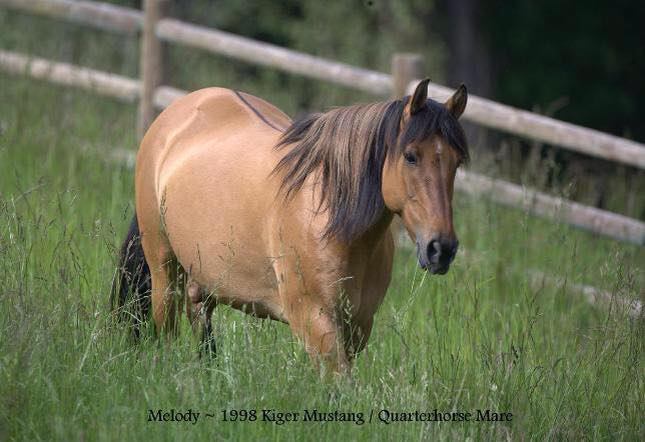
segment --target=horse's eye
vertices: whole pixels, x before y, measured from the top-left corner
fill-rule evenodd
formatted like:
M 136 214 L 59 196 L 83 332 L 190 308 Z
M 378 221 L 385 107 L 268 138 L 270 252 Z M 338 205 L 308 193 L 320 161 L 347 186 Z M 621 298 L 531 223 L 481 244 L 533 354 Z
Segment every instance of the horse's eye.
M 405 152 L 404 155 L 405 162 L 412 165 L 417 163 L 417 158 L 415 154 L 411 152 Z

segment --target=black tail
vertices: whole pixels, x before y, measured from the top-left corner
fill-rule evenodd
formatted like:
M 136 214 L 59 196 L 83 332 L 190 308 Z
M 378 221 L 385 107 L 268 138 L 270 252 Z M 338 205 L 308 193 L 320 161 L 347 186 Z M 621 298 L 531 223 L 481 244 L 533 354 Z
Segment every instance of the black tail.
M 110 300 L 111 311 L 117 312 L 117 317 L 122 321 L 132 323 L 132 331 L 135 338 L 139 337 L 141 323 L 147 318 L 150 310 L 151 303 L 150 299 L 151 287 L 150 270 L 145 258 L 141 242 L 136 213 L 135 213 L 127 234 L 120 251 L 117 273 L 113 283 Z

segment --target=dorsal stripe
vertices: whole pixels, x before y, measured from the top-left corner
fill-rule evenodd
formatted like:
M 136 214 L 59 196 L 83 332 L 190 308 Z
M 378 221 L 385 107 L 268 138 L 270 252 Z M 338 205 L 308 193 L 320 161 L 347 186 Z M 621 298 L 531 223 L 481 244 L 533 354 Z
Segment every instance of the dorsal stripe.
M 277 131 L 282 133 L 283 131 L 274 125 L 269 121 L 253 106 L 245 99 L 239 91 L 236 90 L 234 91 L 237 97 L 248 107 L 253 111 L 255 115 L 259 117 L 265 124 Z

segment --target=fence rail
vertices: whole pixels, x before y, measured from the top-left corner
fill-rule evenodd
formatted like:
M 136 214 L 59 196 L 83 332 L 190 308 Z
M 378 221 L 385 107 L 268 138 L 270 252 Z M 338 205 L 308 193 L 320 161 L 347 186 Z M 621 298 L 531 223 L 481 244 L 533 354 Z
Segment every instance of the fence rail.
M 530 188 L 491 178 L 477 173 L 459 170 L 455 184 L 457 189 L 469 194 L 485 196 L 498 203 L 523 209 L 541 217 L 564 222 L 595 233 L 600 233 L 618 239 L 638 244 L 645 245 L 645 223 L 619 214 L 587 206 L 562 198 L 549 195 Z
M 122 101 L 133 103 L 138 100 L 140 93 L 140 82 L 134 79 L 65 63 L 57 62 L 8 51 L 0 50 L 0 69 L 13 74 L 28 75 L 35 78 L 67 86 L 71 86 L 116 98 Z
M 218 30 L 207 28 L 186 23 L 173 19 L 164 19 L 159 22 L 157 29 L 157 36 L 163 40 L 202 49 L 214 53 L 254 63 L 272 67 L 285 71 L 309 77 L 328 81 L 379 95 L 390 95 L 392 87 L 392 79 L 390 75 L 355 67 L 342 63 L 329 61 L 321 58 L 301 53 L 274 45 L 256 41 Z
M 160 55 L 158 41 L 177 43 L 311 77 L 329 81 L 384 96 L 403 92 L 401 85 L 412 87 L 417 83 L 413 79 L 418 73 L 419 60 L 408 55 L 393 58 L 395 63 L 403 63 L 391 75 L 355 67 L 249 39 L 221 31 L 194 25 L 158 15 L 151 20 L 153 32 L 144 33 L 144 39 L 157 39 L 152 46 L 154 50 L 141 51 Z M 579 152 L 645 169 L 645 145 L 497 103 L 471 95 L 464 117 L 475 123 L 568 148 Z M 457 188 L 467 193 L 485 195 L 500 203 L 523 208 L 539 216 L 559 219 L 584 229 L 641 245 L 645 245 L 645 223 L 616 214 L 580 204 L 470 172 L 460 172 L 457 179 Z M 129 103 L 146 100 L 149 107 L 164 108 L 187 92 L 160 83 L 160 77 L 150 81 L 143 74 L 142 81 L 72 65 L 0 50 L 0 69 L 15 74 L 22 74 L 64 85 L 77 87 L 113 97 Z M 135 34 L 143 30 L 147 21 L 145 13 L 128 8 L 90 1 L 48 0 L 0 0 L 0 5 L 90 25 L 117 32 Z M 452 93 L 451 89 L 430 83 L 429 96 L 445 99 Z M 148 14 L 163 0 L 143 0 Z M 149 63 L 143 54 L 141 66 L 159 64 Z
M 595 130 L 560 121 L 552 118 L 505 105 L 483 98 L 469 95 L 467 106 L 462 117 L 480 125 L 567 148 L 577 152 L 615 162 L 619 162 L 634 167 L 645 169 L 645 145 Z M 446 99 L 454 93 L 453 89 L 431 83 L 428 87 L 429 96 L 438 99 Z M 408 94 L 412 92 L 419 81 L 414 79 L 407 87 Z
M 137 34 L 143 26 L 143 13 L 135 9 L 94 1 L 58 0 L 1 0 L 0 5 L 16 9 L 50 17 L 92 26 L 102 29 L 127 34 Z

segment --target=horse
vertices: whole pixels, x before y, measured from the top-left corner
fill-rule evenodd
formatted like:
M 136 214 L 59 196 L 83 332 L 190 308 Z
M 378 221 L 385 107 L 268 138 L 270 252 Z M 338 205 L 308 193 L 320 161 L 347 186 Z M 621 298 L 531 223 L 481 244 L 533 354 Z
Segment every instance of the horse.
M 222 88 L 201 89 L 175 101 L 156 118 L 141 141 L 135 168 L 135 214 L 120 253 L 119 271 L 112 298 L 113 309 L 123 309 L 131 298 L 137 308 L 134 322 L 146 319 L 151 311 L 157 335 L 175 335 L 183 295 L 188 319 L 202 347 L 215 352 L 215 341 L 211 336 L 211 316 L 216 305 L 224 304 L 261 318 L 269 318 L 286 323 L 319 369 L 335 373 L 347 373 L 354 358 L 367 345 L 376 312 L 383 300 L 391 278 L 394 244 L 390 224 L 397 214 L 415 245 L 419 266 L 433 275 L 446 273 L 457 252 L 458 242 L 453 225 L 452 200 L 456 169 L 469 159 L 466 137 L 458 119 L 466 108 L 467 92 L 462 84 L 444 104 L 427 98 L 428 78 L 419 83 L 412 95 L 401 99 L 335 108 L 294 121 L 270 103 L 246 93 Z

